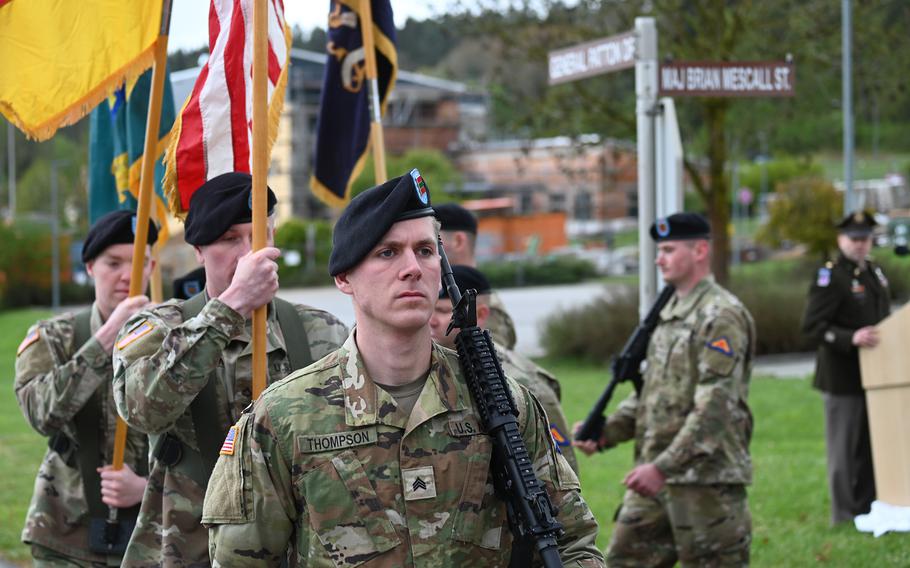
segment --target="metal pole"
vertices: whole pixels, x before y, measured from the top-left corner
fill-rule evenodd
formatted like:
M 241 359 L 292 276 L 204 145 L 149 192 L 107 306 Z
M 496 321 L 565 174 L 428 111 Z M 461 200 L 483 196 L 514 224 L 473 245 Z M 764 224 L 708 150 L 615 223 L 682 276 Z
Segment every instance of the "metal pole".
M 16 203 L 16 169 L 15 146 L 15 130 L 12 123 L 8 122 L 7 146 L 8 162 L 8 186 L 9 190 L 8 199 L 8 218 L 11 222 L 15 217 Z
M 854 157 L 854 146 L 852 90 L 852 60 L 851 45 L 852 27 L 851 14 L 852 10 L 850 0 L 842 0 L 842 66 L 843 130 L 844 172 L 844 213 L 851 211 L 855 205 L 855 197 L 853 193 Z
M 59 264 L 60 260 L 59 243 L 58 206 L 58 163 L 55 158 L 51 163 L 51 177 L 50 184 L 51 194 L 50 213 L 51 235 L 51 252 L 52 310 L 56 312 L 60 306 L 60 283 Z
M 639 252 L 639 306 L 640 318 L 644 317 L 656 296 L 657 274 L 655 263 L 656 247 L 650 237 L 649 230 L 655 219 L 655 143 L 654 112 L 657 101 L 658 87 L 657 42 L 657 32 L 654 18 L 635 19 L 636 47 L 635 82 L 636 89 L 637 153 Z

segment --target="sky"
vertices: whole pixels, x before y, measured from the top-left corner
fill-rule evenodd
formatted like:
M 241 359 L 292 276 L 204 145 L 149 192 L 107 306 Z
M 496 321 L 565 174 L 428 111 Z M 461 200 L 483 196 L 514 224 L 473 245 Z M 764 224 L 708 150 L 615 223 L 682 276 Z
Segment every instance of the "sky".
M 168 49 L 171 53 L 179 49 L 186 50 L 206 46 L 208 41 L 207 32 L 207 22 L 210 0 L 174 0 L 173 5 Z M 329 0 L 284 0 L 286 19 L 291 26 L 298 25 L 307 32 L 317 27 L 325 27 L 329 9 Z M 442 13 L 451 2 L 430 2 L 426 0 L 393 0 L 392 4 L 396 27 L 402 27 L 408 17 L 423 20 Z

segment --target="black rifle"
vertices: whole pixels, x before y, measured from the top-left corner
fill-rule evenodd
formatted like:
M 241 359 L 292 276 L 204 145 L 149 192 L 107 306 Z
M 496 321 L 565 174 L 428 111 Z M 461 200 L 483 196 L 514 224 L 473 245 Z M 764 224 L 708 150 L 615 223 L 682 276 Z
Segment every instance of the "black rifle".
M 647 354 L 647 349 L 651 336 L 659 321 L 659 315 L 671 298 L 675 291 L 674 285 L 667 284 L 663 289 L 644 319 L 636 328 L 624 346 L 620 354 L 612 363 L 612 377 L 610 382 L 575 435 L 575 440 L 583 441 L 587 440 L 598 441 L 602 434 L 605 423 L 604 412 L 610 401 L 617 385 L 622 382 L 631 381 L 637 393 L 641 394 L 642 384 L 642 378 L 640 367 Z
M 506 504 L 510 527 L 516 544 L 513 548 L 510 566 L 530 566 L 530 543 L 537 549 L 545 568 L 563 567 L 557 548 L 557 539 L 563 532 L 562 526 L 555 518 L 557 512 L 540 480 L 535 475 L 532 461 L 518 427 L 518 413 L 488 330 L 479 329 L 476 320 L 476 290 L 470 289 L 462 295 L 457 285 L 440 239 L 439 246 L 442 268 L 442 280 L 454 308 L 447 334 L 454 328 L 461 328 L 455 340 L 460 366 L 478 411 L 482 428 L 493 440 L 492 471 L 497 494 Z

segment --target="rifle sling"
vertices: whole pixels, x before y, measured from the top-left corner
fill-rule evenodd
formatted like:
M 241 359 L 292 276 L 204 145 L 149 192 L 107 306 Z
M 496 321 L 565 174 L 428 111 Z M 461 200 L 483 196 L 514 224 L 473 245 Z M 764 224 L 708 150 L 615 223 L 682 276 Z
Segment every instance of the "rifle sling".
M 207 482 L 217 461 L 227 430 L 219 425 L 219 407 L 216 376 L 213 371 L 209 376 L 205 386 L 190 405 L 192 419 L 201 458 L 203 487 Z M 287 354 L 292 371 L 305 367 L 313 362 L 302 319 L 293 304 L 276 297 L 273 301 L 279 326 L 284 337 Z M 205 293 L 200 293 L 185 302 L 182 306 L 184 321 L 198 315 L 206 304 Z
M 76 431 L 76 460 L 81 474 L 86 502 L 88 506 L 90 518 L 107 518 L 109 509 L 101 500 L 100 475 L 96 469 L 104 463 L 100 446 L 101 434 L 99 430 L 103 415 L 102 406 L 105 400 L 103 392 L 107 385 L 102 383 L 94 392 L 83 407 L 76 413 L 73 420 Z M 74 351 L 82 347 L 92 336 L 90 324 L 91 309 L 76 312 L 74 322 Z M 140 506 L 136 505 L 126 509 L 121 509 L 120 520 L 136 518 Z

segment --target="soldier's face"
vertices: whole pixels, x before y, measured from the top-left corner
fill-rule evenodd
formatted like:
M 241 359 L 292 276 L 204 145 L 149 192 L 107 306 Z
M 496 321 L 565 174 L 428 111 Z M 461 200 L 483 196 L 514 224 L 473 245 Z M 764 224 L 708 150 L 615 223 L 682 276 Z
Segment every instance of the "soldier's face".
M 435 306 L 440 287 L 440 258 L 437 251 L 436 236 L 432 218 L 426 217 L 395 223 L 379 242 L 356 267 L 335 277 L 336 286 L 344 293 L 352 296 L 358 326 L 374 324 L 395 331 L 412 331 L 426 326 Z
M 838 237 L 838 245 L 845 257 L 854 262 L 858 263 L 864 260 L 870 253 L 872 246 L 872 235 L 861 237 L 852 237 L 841 233 Z
M 446 332 L 453 315 L 453 307 L 450 299 L 446 298 L 438 299 L 438 301 L 429 322 L 432 339 L 441 345 L 455 350 L 455 338 L 460 328 L 453 328 L 452 332 L 447 337 Z M 476 305 L 477 323 L 479 327 L 484 328 L 490 312 L 490 308 L 484 299 L 487 296 L 478 296 Z
M 103 316 L 108 317 L 117 305 L 129 296 L 133 251 L 133 244 L 116 244 L 108 247 L 97 257 L 87 263 L 86 270 L 94 281 L 96 300 Z M 146 290 L 149 278 L 154 262 L 150 259 L 151 253 L 150 247 L 146 247 L 145 262 L 143 274 L 142 293 Z
M 704 241 L 666 241 L 657 244 L 657 252 L 656 263 L 665 281 L 675 285 L 686 282 L 692 278 L 696 271 L 696 266 L 700 256 L 701 243 L 707 246 Z
M 236 268 L 239 259 L 252 251 L 252 223 L 243 223 L 233 225 L 215 241 L 207 245 L 195 247 L 197 259 L 205 268 L 206 278 L 206 289 L 211 297 L 216 297 L 226 290 L 232 281 Z M 274 229 L 271 218 L 267 231 L 267 246 L 273 246 Z

